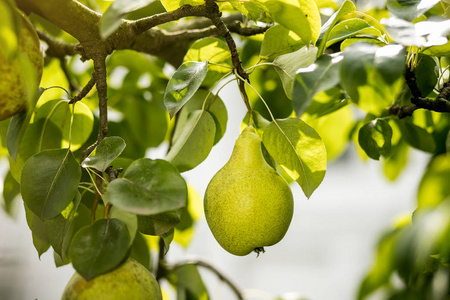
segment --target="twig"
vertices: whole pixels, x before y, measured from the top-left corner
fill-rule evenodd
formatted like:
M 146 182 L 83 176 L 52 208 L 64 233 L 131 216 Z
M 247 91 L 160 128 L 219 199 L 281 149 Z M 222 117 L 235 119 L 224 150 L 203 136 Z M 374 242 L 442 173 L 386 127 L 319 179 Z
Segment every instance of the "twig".
M 47 43 L 48 47 L 46 54 L 50 56 L 61 58 L 65 57 L 66 55 L 71 56 L 77 54 L 81 54 L 81 46 L 78 44 L 70 44 L 59 41 L 55 39 L 51 36 L 44 32 L 38 29 L 35 29 L 40 39 Z
M 135 34 L 138 35 L 154 27 L 171 21 L 175 21 L 185 17 L 192 16 L 200 16 L 207 17 L 206 5 L 193 6 L 189 5 L 184 5 L 174 11 L 157 14 L 146 18 L 140 19 L 130 23 L 131 26 L 135 27 L 136 31 Z
M 226 41 L 231 54 L 231 57 L 234 69 L 241 79 L 240 79 L 238 84 L 240 92 L 243 98 L 245 104 L 249 113 L 250 119 L 252 115 L 251 108 L 247 94 L 245 90 L 245 84 L 243 81 L 249 82 L 249 76 L 243 68 L 237 49 L 236 44 L 229 30 L 225 24 L 221 19 L 221 13 L 217 4 L 214 0 L 206 0 L 205 4 L 207 8 L 208 12 L 208 17 L 216 27 L 220 36 L 224 37 Z
M 85 97 L 87 96 L 87 95 L 92 89 L 96 82 L 96 78 L 95 73 L 94 73 L 89 81 L 78 94 L 74 97 L 72 99 L 69 103 L 71 104 L 79 101 Z
M 182 266 L 183 265 L 188 264 L 192 264 L 207 269 L 212 272 L 223 282 L 229 286 L 231 290 L 232 290 L 239 300 L 243 300 L 244 298 L 241 291 L 238 289 L 236 285 L 232 283 L 230 279 L 228 279 L 225 275 L 212 265 L 206 262 L 206 261 L 195 259 L 191 259 L 186 261 L 178 263 L 172 267 L 175 269 Z

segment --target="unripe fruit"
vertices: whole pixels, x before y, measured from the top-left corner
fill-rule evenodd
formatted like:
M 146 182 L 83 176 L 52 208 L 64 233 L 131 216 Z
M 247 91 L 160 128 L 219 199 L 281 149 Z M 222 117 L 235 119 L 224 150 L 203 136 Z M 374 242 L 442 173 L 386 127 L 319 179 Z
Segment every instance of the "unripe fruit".
M 12 14 L 16 14 L 20 24 L 19 28 L 18 45 L 17 51 L 11 57 L 7 57 L 6 53 L 0 49 L 0 121 L 8 118 L 27 108 L 29 102 L 34 101 L 34 95 L 39 85 L 43 69 L 43 57 L 38 36 L 33 27 L 26 17 L 16 10 L 11 9 L 8 13 Z
M 289 227 L 293 213 L 293 196 L 289 186 L 284 179 L 273 168 L 268 165 L 263 156 L 261 148 L 261 142 L 252 127 L 247 127 L 237 139 L 231 158 L 223 168 L 213 177 L 206 190 L 204 201 L 205 216 L 209 226 L 215 238 L 224 249 L 233 254 L 243 256 L 255 251 L 257 252 L 264 251 L 263 247 L 276 244 L 283 238 Z
M 62 296 L 62 300 L 126 300 L 130 299 L 137 300 L 161 300 L 162 298 L 160 287 L 150 271 L 133 259 L 130 258 L 118 268 L 112 271 L 87 281 L 79 274 L 75 273 L 67 285 Z

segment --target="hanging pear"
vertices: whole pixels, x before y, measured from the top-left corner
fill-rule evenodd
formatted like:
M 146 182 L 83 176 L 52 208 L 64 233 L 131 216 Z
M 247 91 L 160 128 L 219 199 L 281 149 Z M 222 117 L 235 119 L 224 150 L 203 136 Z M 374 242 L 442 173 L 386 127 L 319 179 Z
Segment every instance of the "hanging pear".
M 276 172 L 264 159 L 261 147 L 261 142 L 252 126 L 248 126 L 240 135 L 236 141 L 231 157 L 222 169 L 212 178 L 205 192 L 204 207 L 206 220 L 215 238 L 224 249 L 234 255 L 244 256 L 252 252 L 264 252 L 264 247 L 276 244 L 283 238 L 287 231 L 293 215 L 293 196 L 290 188 L 285 179 Z

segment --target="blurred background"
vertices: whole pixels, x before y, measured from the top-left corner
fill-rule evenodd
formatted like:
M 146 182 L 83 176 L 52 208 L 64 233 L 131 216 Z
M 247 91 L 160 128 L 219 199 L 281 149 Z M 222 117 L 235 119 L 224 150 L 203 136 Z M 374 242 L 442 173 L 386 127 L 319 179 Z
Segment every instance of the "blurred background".
M 266 248 L 266 252 L 258 257 L 254 253 L 244 257 L 233 256 L 221 248 L 213 237 L 203 217 L 196 223 L 193 241 L 186 250 L 173 242 L 167 258 L 171 264 L 193 258 L 200 258 L 215 266 L 243 291 L 246 299 L 275 299 L 281 295 L 285 299 L 335 300 L 355 299 L 360 281 L 371 266 L 376 244 L 381 234 L 395 223 L 397 217 L 413 212 L 418 183 L 427 162 L 427 154 L 411 151 L 408 165 L 396 183 L 388 182 L 382 174 L 381 164 L 375 161 L 361 161 L 353 148 L 349 148 L 337 161 L 329 163 L 324 181 L 308 201 L 297 184 L 292 184 L 295 201 L 295 212 L 289 231 L 279 244 Z M 48 251 L 39 259 L 32 243 L 31 233 L 27 225 L 21 201 L 17 201 L 17 216 L 14 220 L 0 210 L 0 300 L 59 299 L 64 288 L 74 271 L 71 266 L 55 268 L 52 251 Z M 187 183 L 195 188 L 202 198 L 209 180 L 229 159 L 235 140 L 239 134 L 239 127 L 246 111 L 234 82 L 224 88 L 220 94 L 226 105 L 229 113 L 228 127 L 224 137 L 200 166 L 184 174 Z M 208 270 L 200 269 L 212 299 L 235 299 L 227 286 L 221 282 Z M 166 149 L 162 148 L 148 152 L 149 158 L 162 158 Z M 164 288 L 170 293 L 171 288 L 165 283 Z

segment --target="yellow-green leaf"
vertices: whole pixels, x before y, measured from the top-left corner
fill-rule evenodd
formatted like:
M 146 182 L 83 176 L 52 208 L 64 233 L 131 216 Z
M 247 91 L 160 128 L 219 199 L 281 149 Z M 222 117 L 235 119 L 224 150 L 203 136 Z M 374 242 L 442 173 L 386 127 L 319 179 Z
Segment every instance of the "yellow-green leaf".
M 276 22 L 293 31 L 300 37 L 305 44 L 309 44 L 309 42 L 315 43 L 319 37 L 321 25 L 321 21 L 319 11 L 314 0 L 250 0 L 253 2 L 260 5 Z

